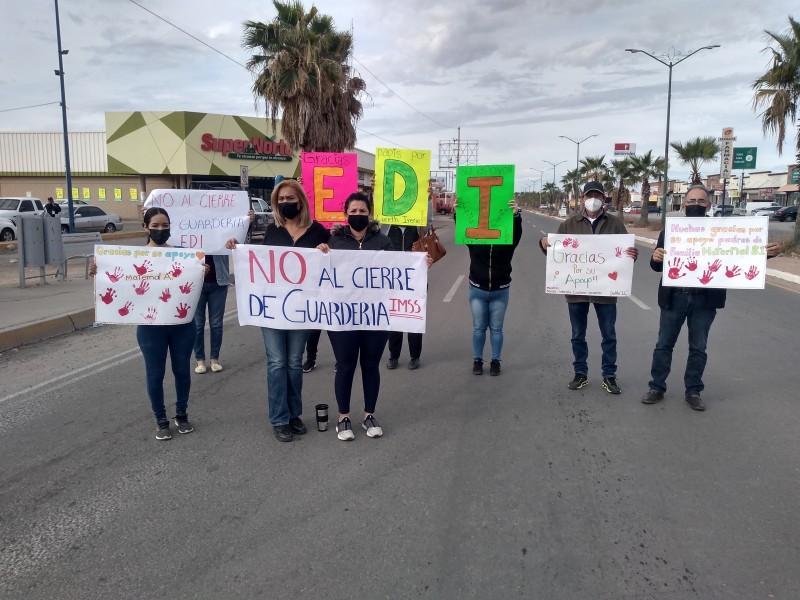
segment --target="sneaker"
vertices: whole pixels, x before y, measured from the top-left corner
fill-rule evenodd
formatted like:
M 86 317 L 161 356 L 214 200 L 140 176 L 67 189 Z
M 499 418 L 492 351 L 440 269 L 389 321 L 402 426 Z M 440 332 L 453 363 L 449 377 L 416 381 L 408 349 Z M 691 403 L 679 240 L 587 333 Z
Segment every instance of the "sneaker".
M 156 440 L 168 440 L 172 438 L 172 435 L 170 429 L 170 424 L 169 420 L 157 421 L 158 428 L 156 434 Z
M 178 429 L 178 433 L 183 434 L 187 434 L 193 432 L 193 427 L 190 423 L 186 414 L 181 415 L 176 415 L 174 419 L 175 424 Z
M 223 368 L 221 364 L 217 362 L 213 363 L 210 364 L 211 371 L 215 373 L 220 372 L 224 369 Z
M 611 377 L 612 378 L 604 378 L 602 384 L 603 389 L 610 394 L 620 394 L 622 389 L 618 386 L 615 378 Z
M 198 374 L 203 374 L 207 372 L 207 367 L 202 363 L 198 363 L 194 371 Z
M 568 383 L 568 388 L 572 390 L 577 390 L 582 388 L 588 385 L 588 377 L 584 374 L 575 373 L 574 377 L 572 381 Z
M 474 359 L 473 365 L 472 372 L 475 375 L 482 375 L 483 373 L 483 363 L 482 359 Z
M 307 433 L 307 428 L 299 416 L 294 418 L 290 419 L 289 425 L 294 435 L 295 434 L 302 435 Z
M 338 439 L 345 441 L 349 441 L 354 440 L 354 434 L 351 427 L 351 422 L 349 417 L 345 417 L 345 418 L 338 422 L 336 427 L 337 435 Z
M 492 359 L 490 365 L 490 370 L 489 374 L 492 376 L 496 376 L 500 375 L 501 369 L 500 361 L 496 359 Z
M 705 407 L 700 395 L 697 392 L 692 394 L 688 394 L 684 397 L 686 401 L 693 410 L 704 411 Z
M 376 420 L 373 415 L 369 414 L 363 421 L 362 424 L 362 428 L 366 430 L 368 437 L 373 438 L 382 436 L 383 433 L 381 428 Z
M 641 402 L 645 404 L 654 404 L 658 402 L 664 398 L 664 394 L 662 392 L 655 390 L 651 389 L 642 397 Z
M 399 358 L 391 357 L 387 360 L 386 367 L 387 369 L 392 370 L 396 369 L 398 366 L 398 359 Z
M 314 359 L 308 359 L 302 364 L 302 369 L 304 373 L 308 373 L 314 369 L 316 365 L 316 364 Z
M 419 358 L 411 358 L 408 364 L 408 369 L 411 370 L 415 370 L 419 368 L 420 366 L 420 362 Z
M 292 428 L 288 423 L 283 425 L 279 425 L 273 426 L 273 432 L 275 436 L 279 441 L 284 442 L 291 442 L 293 438 L 293 433 Z

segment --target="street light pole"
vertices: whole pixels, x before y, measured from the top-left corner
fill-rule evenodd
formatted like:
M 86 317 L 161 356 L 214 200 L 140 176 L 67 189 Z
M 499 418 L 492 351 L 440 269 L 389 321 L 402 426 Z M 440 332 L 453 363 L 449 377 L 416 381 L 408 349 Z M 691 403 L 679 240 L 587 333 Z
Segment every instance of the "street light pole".
M 549 161 L 545 160 L 542 162 L 545 162 L 549 164 L 553 167 L 553 185 L 555 188 L 555 170 L 557 166 L 566 162 L 567 161 L 561 161 L 557 163 L 553 163 Z
M 593 137 L 597 137 L 599 134 L 593 134 L 579 141 L 577 141 L 567 136 L 561 135 L 558 137 L 566 139 L 576 144 L 577 148 L 576 155 L 576 173 L 575 189 L 574 191 L 575 195 L 574 197 L 576 209 L 577 209 L 578 195 L 578 182 L 577 178 L 579 167 L 580 148 L 580 144 L 589 139 Z
M 646 51 L 639 49 L 625 49 L 626 52 L 637 53 L 642 53 L 668 67 L 669 73 L 667 113 L 664 166 L 664 173 L 662 195 L 662 227 L 665 227 L 667 209 L 668 165 L 670 130 L 671 94 L 672 72 L 672 68 L 697 53 L 703 50 L 710 50 L 721 47 L 717 44 L 702 47 L 695 50 L 684 56 L 675 62 L 673 57 L 667 57 L 669 62 L 663 60 Z
M 57 37 L 59 68 L 55 73 L 60 77 L 61 104 L 65 157 L 66 182 L 68 205 L 68 214 L 69 232 L 75 232 L 74 219 L 72 189 L 72 183 L 70 161 L 66 106 L 63 61 L 63 55 L 67 54 L 69 50 L 62 50 L 59 13 L 58 4 L 58 0 L 54 0 Z

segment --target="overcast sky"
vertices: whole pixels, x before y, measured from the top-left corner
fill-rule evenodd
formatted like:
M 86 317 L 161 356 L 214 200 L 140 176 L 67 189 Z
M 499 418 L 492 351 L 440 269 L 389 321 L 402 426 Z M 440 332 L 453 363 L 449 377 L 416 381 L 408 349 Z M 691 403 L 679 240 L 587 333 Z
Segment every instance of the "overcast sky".
M 462 139 L 479 141 L 479 164 L 515 164 L 519 190 L 529 177 L 540 179 L 530 168 L 546 169 L 545 181 L 553 178 L 553 169 L 543 161 L 566 162 L 555 169 L 556 180 L 575 165 L 576 146 L 558 135 L 577 139 L 599 134 L 580 145 L 581 156 L 603 154 L 612 158 L 614 142 L 635 142 L 638 153 L 664 154 L 668 69 L 645 55 L 625 53 L 624 48 L 640 48 L 658 56 L 667 51 L 685 55 L 703 45 L 721 44 L 721 48 L 700 52 L 674 68 L 670 139 L 681 141 L 700 135 L 720 136 L 723 126 L 735 127 L 736 146 L 758 146 L 758 170 L 784 171 L 794 157 L 795 129 L 792 124 L 782 158 L 777 155 L 774 138 L 764 138 L 752 105 L 752 81 L 768 67 L 766 30 L 785 32 L 794 1 L 764 0 L 758 2 L 575 0 L 412 0 L 394 1 L 318 0 L 316 7 L 334 18 L 337 28 L 355 31 L 355 69 L 367 81 L 364 116 L 359 125 L 357 147 L 373 152 L 376 147 L 398 146 L 432 150 L 435 170 L 440 140 L 453 140 L 460 125 Z M 127 0 L 60 0 L 60 12 L 65 64 L 69 129 L 76 131 L 104 131 L 104 111 L 189 111 L 264 116 L 264 105 L 254 106 L 251 73 Z M 54 2 L 4 0 L 5 11 L 0 26 L 0 110 L 59 101 Z M 269 21 L 275 16 L 271 3 L 260 0 L 136 0 L 144 6 L 244 65 L 249 55 L 240 47 L 243 21 Z M 0 131 L 61 131 L 60 106 L 56 105 L 0 113 Z M 689 172 L 672 155 L 670 177 L 686 178 Z M 705 166 L 704 175 L 720 171 L 718 163 Z

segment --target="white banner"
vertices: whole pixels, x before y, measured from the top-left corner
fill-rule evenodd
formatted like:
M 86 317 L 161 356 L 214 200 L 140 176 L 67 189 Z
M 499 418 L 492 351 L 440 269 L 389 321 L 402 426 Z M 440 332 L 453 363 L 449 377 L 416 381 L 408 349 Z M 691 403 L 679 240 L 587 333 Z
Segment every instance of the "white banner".
M 192 320 L 203 283 L 205 272 L 204 253 L 191 250 L 169 247 L 153 247 L 96 245 L 94 255 L 97 271 L 95 278 L 95 320 L 101 323 L 159 325 L 183 324 Z
M 684 287 L 698 287 L 740 289 L 765 289 L 766 249 L 769 221 L 767 217 L 684 218 L 667 218 L 665 234 L 665 254 L 662 281 L 663 286 Z
M 250 204 L 247 192 L 228 190 L 203 190 L 157 189 L 151 192 L 144 204 L 144 209 L 155 207 L 164 208 L 169 214 L 171 226 L 171 236 L 169 240 L 170 245 L 204 251 L 208 254 L 228 255 L 230 251 L 225 248 L 225 242 L 232 237 L 240 242 L 244 241 L 250 223 L 248 215 Z
M 626 249 L 634 246 L 635 236 L 630 234 L 606 235 L 572 235 L 548 234 L 548 242 L 546 270 L 546 293 L 551 294 L 606 296 L 629 296 L 631 292 L 634 260 L 625 253 Z
M 401 331 L 424 334 L 426 322 L 427 277 L 426 253 L 417 252 L 331 250 L 327 255 L 316 249 L 239 244 L 232 252 L 236 276 L 236 296 L 240 324 L 283 329 L 366 330 Z

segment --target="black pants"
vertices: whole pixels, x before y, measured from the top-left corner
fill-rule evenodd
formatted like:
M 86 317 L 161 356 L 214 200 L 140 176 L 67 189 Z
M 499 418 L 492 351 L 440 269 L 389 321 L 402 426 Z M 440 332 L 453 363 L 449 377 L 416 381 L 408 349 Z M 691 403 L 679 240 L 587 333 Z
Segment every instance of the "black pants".
M 403 339 L 403 332 L 390 332 L 388 345 L 390 358 L 399 358 L 402 349 Z M 423 334 L 419 333 L 407 333 L 410 357 L 419 359 L 421 354 L 422 346 L 422 340 Z
M 319 341 L 321 336 L 321 330 L 311 330 L 309 334 L 308 339 L 306 343 L 306 360 L 316 361 Z
M 381 331 L 355 331 L 330 331 L 329 336 L 337 364 L 337 371 L 335 377 L 335 394 L 340 414 L 349 414 L 352 385 L 357 364 L 360 362 L 364 397 L 365 413 L 374 413 L 380 387 L 380 362 L 387 343 L 389 332 Z

